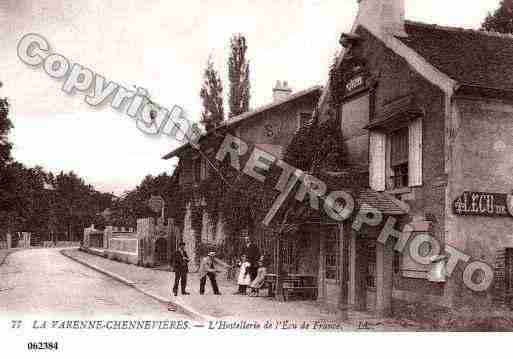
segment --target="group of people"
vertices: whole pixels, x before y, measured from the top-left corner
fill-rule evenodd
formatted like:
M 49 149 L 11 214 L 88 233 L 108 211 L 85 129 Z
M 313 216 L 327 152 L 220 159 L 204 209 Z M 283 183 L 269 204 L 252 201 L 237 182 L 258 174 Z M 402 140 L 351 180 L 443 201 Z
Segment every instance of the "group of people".
M 238 290 L 235 294 L 247 295 L 252 296 L 258 295 L 258 291 L 262 286 L 264 284 L 266 272 L 266 268 L 264 264 L 264 257 L 260 255 L 258 247 L 248 239 L 246 242 L 245 254 L 242 255 L 241 259 L 238 263 L 239 268 L 239 272 L 237 280 Z
M 262 256 L 256 263 L 252 263 L 248 260 L 246 255 L 242 255 L 241 259 L 239 263 L 239 273 L 237 281 L 238 287 L 238 291 L 234 294 L 246 294 L 250 296 L 254 296 L 258 295 L 258 290 L 264 285 L 265 277 L 267 272 L 264 263 L 264 259 Z
M 254 295 L 258 293 L 258 289 L 263 285 L 265 279 L 266 269 L 264 263 L 264 258 L 260 254 L 258 247 L 247 237 L 244 253 L 239 263 L 238 290 L 236 294 L 243 294 Z M 182 296 L 191 294 L 186 290 L 187 284 L 188 264 L 190 260 L 185 250 L 185 243 L 180 242 L 178 251 L 175 252 L 173 259 L 173 266 L 175 274 L 174 279 L 173 293 L 176 297 L 180 286 Z M 214 295 L 221 295 L 217 282 L 216 276 L 220 271 L 216 269 L 215 260 L 215 252 L 211 251 L 201 261 L 199 268 L 200 286 L 199 291 L 200 295 L 204 295 L 207 278 L 210 281 Z M 247 288 L 251 289 L 248 294 Z
M 185 250 L 185 243 L 181 242 L 179 245 L 179 249 L 175 254 L 173 260 L 173 265 L 175 273 L 173 293 L 176 297 L 178 294 L 178 287 L 181 286 L 181 295 L 190 295 L 190 293 L 186 291 L 187 283 L 188 264 L 190 260 Z M 215 295 L 221 295 L 217 283 L 216 276 L 220 271 L 217 270 L 215 264 L 215 252 L 211 251 L 206 257 L 202 259 L 199 269 L 200 283 L 199 293 L 204 296 L 207 277 L 209 279 L 212 286 L 213 291 Z

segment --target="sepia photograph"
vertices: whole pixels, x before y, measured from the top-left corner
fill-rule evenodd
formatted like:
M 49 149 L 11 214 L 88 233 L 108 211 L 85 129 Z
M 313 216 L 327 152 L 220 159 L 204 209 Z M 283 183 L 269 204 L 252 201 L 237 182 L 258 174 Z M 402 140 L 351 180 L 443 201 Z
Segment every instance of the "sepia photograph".
M 24 357 L 39 352 L 72 355 L 99 353 L 130 357 L 148 355 L 144 348 L 160 348 L 176 355 L 174 343 L 210 354 L 303 357 L 332 355 L 320 341 L 358 348 L 344 353 L 361 357 L 368 349 L 384 356 L 381 345 L 392 345 L 390 334 L 423 342 L 468 335 L 513 332 L 513 0 L 189 0 L 0 0 L 0 339 L 8 352 Z M 448 347 L 439 343 L 423 353 L 432 357 Z

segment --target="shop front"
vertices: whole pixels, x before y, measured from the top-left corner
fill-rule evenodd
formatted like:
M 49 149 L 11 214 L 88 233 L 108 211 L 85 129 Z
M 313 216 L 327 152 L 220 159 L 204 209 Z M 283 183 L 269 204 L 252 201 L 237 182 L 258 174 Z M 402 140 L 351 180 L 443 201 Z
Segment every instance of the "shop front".
M 351 310 L 375 312 L 379 315 L 387 315 L 391 313 L 394 273 L 400 265 L 400 256 L 394 252 L 395 241 L 390 240 L 384 245 L 377 240 L 385 224 L 374 226 L 363 225 L 359 228 L 355 225 L 359 210 L 350 218 L 343 222 L 339 222 L 320 216 L 313 211 L 305 209 L 301 203 L 289 210 L 283 221 L 281 238 L 277 247 L 280 254 L 280 268 L 275 269 L 283 279 L 295 274 L 314 277 L 317 294 L 315 299 L 331 308 L 346 312 Z M 404 221 L 407 210 L 400 202 L 385 195 L 369 190 L 361 190 L 356 202 L 359 209 L 372 207 L 373 211 L 382 211 L 384 222 L 390 217 L 394 217 L 398 223 Z

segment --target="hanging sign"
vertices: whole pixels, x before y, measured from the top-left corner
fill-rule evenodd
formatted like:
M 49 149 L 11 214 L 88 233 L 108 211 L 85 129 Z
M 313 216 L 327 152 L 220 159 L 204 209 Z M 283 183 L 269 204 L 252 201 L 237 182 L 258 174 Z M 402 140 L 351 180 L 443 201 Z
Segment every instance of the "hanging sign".
M 478 192 L 474 192 L 466 191 L 454 201 L 453 206 L 454 213 L 460 215 L 469 215 L 495 217 L 513 217 L 513 195 L 509 194 Z

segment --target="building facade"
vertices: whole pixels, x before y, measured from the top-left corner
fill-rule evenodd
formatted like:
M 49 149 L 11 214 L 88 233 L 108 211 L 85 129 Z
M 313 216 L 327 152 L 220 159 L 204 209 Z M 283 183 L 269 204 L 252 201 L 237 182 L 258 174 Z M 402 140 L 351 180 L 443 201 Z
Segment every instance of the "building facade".
M 193 258 L 190 269 L 194 270 L 201 256 L 211 249 L 216 249 L 220 257 L 229 261 L 231 256 L 239 252 L 237 248 L 226 248 L 227 236 L 231 236 L 231 244 L 237 243 L 242 246 L 246 237 L 254 238 L 262 253 L 272 255 L 272 242 L 266 239 L 265 230 L 248 208 L 241 209 L 238 221 L 243 223 L 234 229 L 227 229 L 225 214 L 222 209 L 217 212 L 217 206 L 226 192 L 215 192 L 220 188 L 213 188 L 219 180 L 226 183 L 236 183 L 238 178 L 225 178 L 226 174 L 221 169 L 219 162 L 215 159 L 220 143 L 225 136 L 229 134 L 278 158 L 282 158 L 285 149 L 303 123 L 310 120 L 321 93 L 321 87 L 317 86 L 301 91 L 293 93 L 286 82 L 278 81 L 273 90 L 273 103 L 229 119 L 220 126 L 205 134 L 199 141 L 199 149 L 187 144 L 166 155 L 164 159 L 179 157 L 179 164 L 175 173 L 177 193 L 190 193 L 180 206 L 175 202 L 174 220 L 181 227 L 182 237 L 189 255 Z M 210 208 L 216 207 L 215 216 Z M 209 200 L 209 194 L 214 198 Z
M 341 43 L 344 48 L 320 101 L 321 121 L 335 120 L 343 138 L 344 148 L 344 163 L 340 170 L 351 168 L 369 179 L 355 194 L 358 212 L 367 205 L 383 216 L 378 222 L 366 218 L 359 227 L 357 216 L 331 227 L 324 223 L 317 230 L 305 229 L 298 236 L 308 236 L 304 249 L 319 280 L 320 300 L 338 302 L 342 307 L 348 304 L 357 309 L 375 310 L 383 314 L 390 313 L 393 299 L 450 308 L 473 307 L 485 308 L 510 301 L 513 215 L 512 205 L 513 129 L 511 120 L 513 79 L 513 38 L 509 36 L 412 22 L 404 19 L 404 0 L 359 0 L 360 10 L 351 32 L 342 36 Z M 447 274 L 432 278 L 438 260 Z M 433 238 L 413 250 L 418 238 Z M 341 179 L 337 185 L 343 189 L 346 184 Z M 298 223 L 307 223 L 310 219 L 302 217 Z

